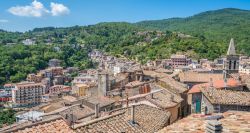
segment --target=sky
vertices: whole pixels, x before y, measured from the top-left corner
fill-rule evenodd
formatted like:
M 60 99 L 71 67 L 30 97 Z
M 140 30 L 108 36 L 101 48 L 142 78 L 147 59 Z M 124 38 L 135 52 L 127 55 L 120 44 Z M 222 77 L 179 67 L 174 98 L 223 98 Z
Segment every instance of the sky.
M 22 32 L 30 30 L 37 27 L 46 27 L 50 26 L 59 27 L 66 27 L 78 25 L 82 26 L 94 24 L 102 22 L 136 22 L 146 20 L 152 20 L 165 19 L 175 17 L 185 17 L 193 15 L 204 11 L 221 9 L 224 8 L 236 8 L 250 10 L 250 0 L 0 0 L 0 28 L 9 31 L 20 31 Z

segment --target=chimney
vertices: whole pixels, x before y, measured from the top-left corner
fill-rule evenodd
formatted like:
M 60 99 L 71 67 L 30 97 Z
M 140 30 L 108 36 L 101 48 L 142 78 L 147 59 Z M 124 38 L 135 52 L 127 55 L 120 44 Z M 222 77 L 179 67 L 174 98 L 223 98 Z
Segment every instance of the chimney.
M 74 122 L 74 117 L 73 113 L 71 114 L 70 115 L 71 124 L 75 123 Z
M 213 88 L 213 80 L 214 79 L 210 78 L 210 84 L 209 82 L 211 88 L 212 86 Z
M 76 117 L 74 116 L 72 112 L 70 113 L 69 113 L 65 115 L 65 119 L 67 120 L 67 124 L 71 126 L 73 126 L 75 121 L 76 121 Z
M 242 84 L 242 79 L 239 75 L 238 77 L 238 80 L 239 84 Z
M 227 74 L 226 70 L 223 70 L 223 74 L 224 86 L 226 90 L 227 87 Z
M 140 75 L 139 80 L 140 81 L 142 82 L 143 81 L 143 77 L 144 76 Z
M 174 102 L 174 95 L 172 93 L 170 97 L 171 102 Z
M 221 122 L 217 120 L 209 120 L 208 122 L 207 120 L 205 131 L 207 133 L 222 133 L 222 129 L 223 129 Z
M 98 118 L 99 116 L 99 103 L 95 104 L 95 118 Z
M 132 105 L 131 110 L 131 123 L 134 124 L 135 124 L 135 105 Z
M 151 99 L 154 99 L 154 95 L 155 94 L 151 93 Z

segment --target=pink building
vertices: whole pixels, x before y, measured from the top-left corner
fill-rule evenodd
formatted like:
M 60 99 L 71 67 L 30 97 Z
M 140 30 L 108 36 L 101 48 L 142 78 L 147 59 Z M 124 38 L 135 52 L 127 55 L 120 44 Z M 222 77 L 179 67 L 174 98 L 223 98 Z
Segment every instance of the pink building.
M 45 93 L 45 86 L 40 83 L 25 82 L 21 82 L 16 84 L 14 89 L 12 91 L 12 98 L 13 106 L 19 106 L 17 107 L 24 106 L 31 106 L 39 104 L 42 102 L 42 95 L 46 94 Z
M 171 58 L 171 64 L 173 68 L 179 67 L 182 66 L 187 66 L 192 63 L 191 59 L 187 58 L 187 56 L 183 55 L 172 55 Z

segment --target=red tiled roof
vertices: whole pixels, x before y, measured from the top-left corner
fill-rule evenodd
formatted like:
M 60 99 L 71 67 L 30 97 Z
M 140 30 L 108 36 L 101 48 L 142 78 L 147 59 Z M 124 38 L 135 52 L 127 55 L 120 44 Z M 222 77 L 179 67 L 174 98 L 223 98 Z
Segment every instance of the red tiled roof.
M 13 84 L 4 84 L 4 87 L 8 87 L 13 86 Z
M 190 89 L 188 93 L 190 94 L 194 93 L 198 93 L 201 92 L 201 88 L 206 87 L 210 86 L 209 85 L 209 83 L 202 83 L 204 84 L 199 84 L 195 85 Z M 238 87 L 242 85 L 242 84 L 237 81 L 237 80 L 231 78 L 227 80 L 226 87 Z M 213 83 L 213 87 L 217 89 L 225 88 L 225 85 L 224 80 L 218 80 L 214 82 Z
M 201 92 L 201 88 L 204 87 L 208 87 L 209 84 L 208 83 L 204 83 L 202 84 L 198 84 L 193 86 L 188 92 L 190 94 L 197 93 Z
M 229 87 L 234 87 L 241 86 L 241 82 L 240 84 L 238 81 L 231 78 L 227 80 L 226 86 Z M 215 81 L 213 84 L 214 87 L 217 88 L 224 88 L 225 86 L 224 80 L 217 80 L 219 81 Z

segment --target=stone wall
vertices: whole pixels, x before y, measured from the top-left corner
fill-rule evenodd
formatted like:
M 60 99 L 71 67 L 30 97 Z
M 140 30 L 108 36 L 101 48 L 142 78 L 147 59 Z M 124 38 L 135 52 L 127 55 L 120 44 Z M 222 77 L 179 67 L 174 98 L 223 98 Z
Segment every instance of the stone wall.
M 179 104 L 171 108 L 165 109 L 171 113 L 170 122 L 170 123 L 174 123 L 176 121 L 180 118 L 181 118 L 181 105 Z
M 205 112 L 209 113 L 209 114 L 214 112 L 214 107 L 206 97 L 207 96 L 205 96 L 202 94 L 201 110 L 201 113 L 207 113 Z

